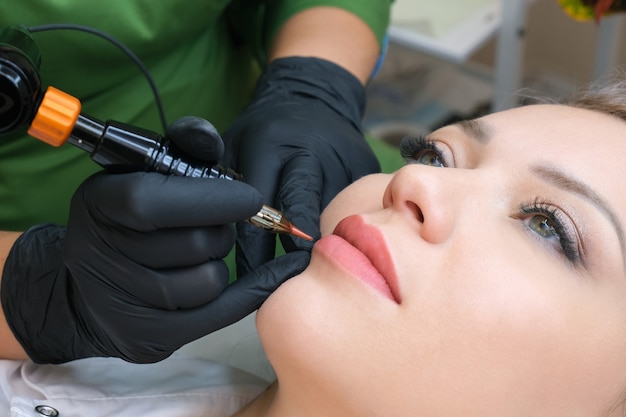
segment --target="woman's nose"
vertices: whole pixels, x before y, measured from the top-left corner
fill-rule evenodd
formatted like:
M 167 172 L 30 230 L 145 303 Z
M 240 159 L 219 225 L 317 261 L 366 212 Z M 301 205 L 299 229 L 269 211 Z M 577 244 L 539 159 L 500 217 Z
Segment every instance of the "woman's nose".
M 442 243 L 450 236 L 463 213 L 464 209 L 469 201 L 468 194 L 475 192 L 465 176 L 469 176 L 469 172 L 465 170 L 435 167 L 423 165 L 413 164 L 408 165 L 397 171 L 387 186 L 383 196 L 383 206 L 394 210 L 404 217 L 407 227 L 413 228 L 427 241 L 434 243 Z

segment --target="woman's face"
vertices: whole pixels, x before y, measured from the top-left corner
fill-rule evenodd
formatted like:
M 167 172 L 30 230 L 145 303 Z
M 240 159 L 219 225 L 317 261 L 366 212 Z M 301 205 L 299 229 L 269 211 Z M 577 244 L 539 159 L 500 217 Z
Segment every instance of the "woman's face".
M 556 105 L 535 105 L 493 114 L 470 123 L 447 126 L 429 135 L 424 144 L 417 140 L 405 150 L 415 159 L 394 174 L 366 176 L 342 192 L 325 211 L 322 220 L 322 238 L 315 245 L 310 266 L 303 274 L 286 282 L 263 305 L 258 317 L 259 331 L 286 398 L 311 402 L 317 410 L 330 409 L 321 415 L 366 416 L 606 416 L 623 397 L 626 384 L 626 288 L 624 232 L 626 221 L 626 122 L 599 113 Z

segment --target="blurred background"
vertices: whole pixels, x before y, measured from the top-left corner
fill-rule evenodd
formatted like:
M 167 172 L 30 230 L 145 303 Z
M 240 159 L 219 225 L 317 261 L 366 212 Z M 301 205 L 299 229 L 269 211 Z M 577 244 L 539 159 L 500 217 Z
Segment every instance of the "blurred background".
M 432 130 L 449 122 L 516 105 L 523 93 L 557 98 L 569 94 L 574 88 L 621 68 L 626 68 L 625 12 L 604 16 L 598 24 L 593 20 L 578 20 L 569 15 L 557 0 L 451 0 L 427 2 L 420 0 L 395 0 L 392 10 L 389 49 L 380 71 L 368 87 L 368 105 L 364 124 L 371 135 L 395 145 L 403 136 Z

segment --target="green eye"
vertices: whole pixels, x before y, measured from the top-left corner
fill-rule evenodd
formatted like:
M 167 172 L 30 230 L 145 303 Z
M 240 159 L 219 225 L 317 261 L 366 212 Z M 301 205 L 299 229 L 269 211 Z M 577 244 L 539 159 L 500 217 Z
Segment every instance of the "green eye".
M 445 163 L 444 163 L 440 154 L 435 150 L 426 149 L 418 153 L 414 158 L 416 163 L 433 166 L 440 167 L 445 167 Z
M 553 225 L 551 220 L 542 215 L 534 215 L 529 221 L 529 227 L 534 231 L 541 236 L 545 238 L 557 237 L 558 239 L 558 234 L 554 225 Z
M 571 263 L 577 263 L 581 261 L 581 254 L 578 247 L 574 225 L 562 211 L 556 208 L 552 203 L 537 201 L 520 206 L 520 212 L 524 215 L 523 220 L 527 228 L 535 234 L 541 239 L 553 246 L 568 259 Z
M 400 142 L 400 151 L 403 158 L 410 164 L 420 164 L 438 167 L 445 167 L 447 166 L 443 157 L 443 154 L 434 142 L 427 140 L 424 135 L 417 137 L 407 136 Z

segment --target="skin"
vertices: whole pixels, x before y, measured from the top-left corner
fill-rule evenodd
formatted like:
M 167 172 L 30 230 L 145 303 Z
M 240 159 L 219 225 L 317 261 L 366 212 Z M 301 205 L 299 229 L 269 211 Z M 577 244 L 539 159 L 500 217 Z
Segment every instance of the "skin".
M 374 34 L 367 24 L 358 17 L 342 9 L 331 7 L 315 7 L 296 14 L 285 23 L 274 39 L 269 55 L 269 61 L 283 57 L 296 56 L 311 56 L 325 59 L 343 67 L 350 72 L 364 84 L 368 81 L 380 53 L 378 42 Z
M 2 342 L 0 345 L 0 358 L 7 359 L 25 359 L 27 356 L 19 343 L 15 338 L 8 325 L 5 318 L 4 311 L 0 308 L 0 339 Z M 0 263 L 1 271 L 3 270 L 5 261 L 11 248 L 21 233 L 13 232 L 0 232 Z M 0 275 L 0 283 L 1 281 L 1 273 Z
M 623 416 L 626 382 L 626 279 L 623 243 L 626 220 L 626 171 L 622 157 L 626 152 L 626 122 L 597 112 L 554 105 L 535 105 L 501 112 L 479 119 L 484 128 L 478 132 L 453 124 L 429 135 L 442 152 L 446 167 L 437 166 L 441 159 L 430 151 L 422 152 L 417 160 L 391 175 L 370 175 L 349 186 L 329 205 L 322 218 L 323 239 L 316 244 L 310 266 L 304 273 L 286 282 L 262 305 L 256 321 L 263 343 L 279 381 L 237 416 L 386 416 Z M 341 261 L 337 252 L 323 250 L 338 221 L 351 216 L 379 233 L 378 254 L 387 252 L 392 264 L 382 275 L 398 277 L 399 304 L 364 282 L 358 275 L 352 259 Z M 558 235 L 540 227 L 547 214 L 539 210 L 520 211 L 520 206 L 538 200 L 558 213 L 583 257 L 573 263 L 563 253 Z M 591 190 L 584 197 L 573 182 L 555 182 L 546 169 L 557 170 Z
M 286 22 L 276 35 L 269 56 L 270 61 L 278 58 L 292 56 L 311 56 L 325 59 L 340 65 L 357 77 L 362 83 L 366 82 L 374 67 L 380 51 L 375 35 L 366 23 L 356 16 L 339 8 L 327 7 L 315 7 L 303 11 L 295 15 Z M 0 358 L 21 359 L 27 359 L 27 355 L 13 336 L 3 314 L 0 310 Z M 3 270 L 5 260 L 13 243 L 21 233 L 0 232 L 0 271 Z

